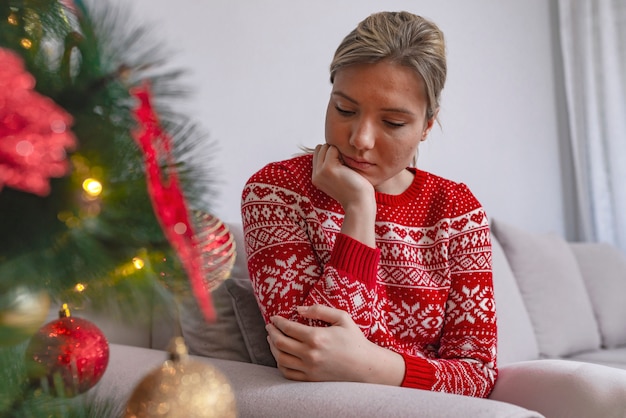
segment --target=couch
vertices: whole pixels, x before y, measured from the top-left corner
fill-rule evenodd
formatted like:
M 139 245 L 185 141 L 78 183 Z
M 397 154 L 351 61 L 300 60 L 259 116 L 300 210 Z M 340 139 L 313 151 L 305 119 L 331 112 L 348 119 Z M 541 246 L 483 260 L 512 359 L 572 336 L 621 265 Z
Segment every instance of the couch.
M 494 283 L 499 334 L 498 359 L 499 377 L 488 400 L 405 388 L 349 382 L 329 382 L 317 383 L 288 381 L 278 372 L 268 347 L 263 323 L 249 282 L 243 249 L 241 225 L 228 224 L 239 249 L 231 277 L 212 293 L 218 320 L 214 323 L 205 323 L 191 299 L 181 301 L 177 320 L 161 310 L 156 310 L 150 324 L 130 325 L 102 314 L 83 314 L 95 322 L 107 336 L 110 344 L 110 358 L 107 370 L 100 382 L 89 393 L 97 398 L 113 400 L 121 411 L 134 388 L 148 372 L 161 365 L 168 355 L 164 350 L 172 336 L 182 333 L 193 360 L 207 363 L 221 372 L 229 381 L 235 396 L 239 417 L 542 417 L 553 418 L 626 417 L 626 305 L 623 301 L 626 294 L 626 256 L 606 244 L 568 243 L 556 234 L 541 234 L 527 231 L 497 220 L 492 220 L 493 263 Z

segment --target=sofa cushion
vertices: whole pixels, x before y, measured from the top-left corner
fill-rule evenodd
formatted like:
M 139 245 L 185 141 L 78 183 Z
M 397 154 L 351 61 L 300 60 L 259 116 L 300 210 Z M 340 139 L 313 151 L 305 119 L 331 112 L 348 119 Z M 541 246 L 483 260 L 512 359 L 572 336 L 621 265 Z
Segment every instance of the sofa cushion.
M 496 305 L 498 333 L 498 365 L 500 366 L 520 361 L 539 359 L 539 349 L 530 319 L 517 284 L 502 248 L 497 239 L 492 235 L 492 265 L 494 290 Z
M 547 357 L 561 357 L 600 348 L 600 337 L 590 301 L 576 260 L 567 242 L 555 234 L 543 234 L 528 232 L 502 222 L 493 220 L 492 231 L 502 246 L 518 284 L 533 326 L 541 355 Z
M 276 367 L 276 362 L 271 353 L 267 339 L 267 333 L 265 329 L 265 323 L 260 312 L 249 277 L 242 224 L 234 222 L 226 224 L 234 238 L 237 253 L 232 272 L 232 281 L 227 284 L 235 316 L 249 355 L 252 363 Z
M 233 223 L 227 222 L 226 225 L 233 236 L 236 254 L 235 261 L 231 273 L 231 277 L 242 278 L 248 278 L 249 276 L 247 265 L 247 260 L 245 251 L 243 230 L 241 223 L 231 222 Z
M 542 418 L 540 414 L 514 405 L 493 400 L 385 385 L 380 385 L 350 382 L 301 382 L 286 380 L 277 369 L 251 364 L 194 356 L 190 360 L 205 363 L 222 373 L 228 380 L 236 398 L 237 416 L 242 417 L 302 418 L 331 417 L 409 417 L 447 418 L 466 417 L 497 418 Z M 107 401 L 114 407 L 109 416 L 123 416 L 125 406 L 131 393 L 147 374 L 159 368 L 167 358 L 167 354 L 161 351 L 111 344 L 109 365 L 103 377 L 89 393 L 97 402 Z M 206 411 L 209 416 L 216 411 Z
M 601 364 L 619 368 L 626 369 L 626 347 L 622 347 L 620 348 L 596 350 L 575 355 L 568 358 L 569 360 L 573 360 Z
M 599 327 L 603 345 L 608 348 L 613 348 L 626 345 L 626 304 L 622 298 L 615 295 L 626 295 L 626 257 L 618 250 L 609 244 L 587 243 L 574 243 L 570 245 L 576 258 L 591 300 Z
M 267 338 L 267 333 L 265 329 L 265 323 L 257 303 L 250 280 L 247 278 L 234 278 L 228 281 L 227 288 L 232 301 L 235 316 L 249 356 L 252 363 L 269 366 L 276 367 L 276 362 L 270 350 Z
M 236 251 L 236 256 L 230 278 L 212 292 L 212 299 L 217 318 L 214 323 L 206 323 L 194 300 L 190 298 L 181 303 L 181 329 L 190 353 L 207 357 L 248 362 L 269 366 L 276 366 L 267 341 L 267 333 L 265 329 L 265 324 L 256 301 L 248 274 L 243 239 L 243 234 L 241 224 L 235 223 L 226 224 L 234 238 Z
M 269 366 L 277 366 L 268 345 L 265 324 L 255 299 L 250 281 L 246 278 L 236 278 L 232 277 L 226 281 L 211 293 L 216 314 L 216 321 L 212 323 L 205 321 L 194 300 L 188 299 L 181 305 L 181 329 L 190 353 L 207 357 L 247 362 Z
M 180 305 L 181 321 L 181 330 L 190 354 L 223 359 L 247 362 L 252 362 L 237 320 L 233 303 L 228 288 L 231 281 L 230 279 L 212 291 L 213 306 L 216 314 L 216 320 L 212 323 L 208 323 L 199 309 L 194 299 L 190 297 L 184 299 Z

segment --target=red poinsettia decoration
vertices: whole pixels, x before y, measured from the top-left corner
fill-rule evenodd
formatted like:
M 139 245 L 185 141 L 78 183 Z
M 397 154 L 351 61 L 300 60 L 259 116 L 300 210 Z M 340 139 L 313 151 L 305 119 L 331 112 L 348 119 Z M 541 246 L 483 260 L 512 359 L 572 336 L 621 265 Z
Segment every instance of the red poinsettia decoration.
M 69 129 L 72 123 L 72 117 L 50 99 L 34 91 L 35 81 L 34 77 L 26 71 L 20 57 L 12 51 L 0 47 L 0 113 L 0 191 L 6 186 L 42 196 L 46 196 L 50 191 L 49 179 L 53 177 L 61 177 L 67 174 L 70 168 L 66 151 L 73 149 L 76 143 L 75 137 Z
M 135 139 L 143 153 L 149 194 L 152 201 L 152 205 L 166 237 L 178 256 L 189 278 L 194 295 L 207 320 L 211 321 L 215 319 L 215 315 L 209 294 L 204 287 L 203 273 L 201 261 L 202 252 L 199 248 L 189 211 L 176 170 L 172 155 L 172 139 L 161 127 L 157 115 L 150 102 L 151 95 L 148 84 L 132 90 L 133 96 L 138 99 L 139 105 L 135 110 L 135 116 L 140 126 L 138 130 L 133 133 Z

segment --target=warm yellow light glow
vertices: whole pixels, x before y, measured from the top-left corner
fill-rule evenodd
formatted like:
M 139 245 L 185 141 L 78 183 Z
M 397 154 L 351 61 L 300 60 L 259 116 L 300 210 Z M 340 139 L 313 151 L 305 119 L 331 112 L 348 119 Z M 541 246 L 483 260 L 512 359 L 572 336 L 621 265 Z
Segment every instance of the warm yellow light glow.
M 131 263 L 125 263 L 125 264 L 119 267 L 116 271 L 119 276 L 129 276 L 135 273 L 136 271 L 133 264 Z
M 17 16 L 13 13 L 11 13 L 8 17 L 7 19 L 9 24 L 16 26 L 18 25 L 18 21 Z
M 20 42 L 21 46 L 26 49 L 30 49 L 32 47 L 32 43 L 29 39 L 25 38 L 21 38 L 23 39 Z
M 138 257 L 134 257 L 132 260 L 132 262 L 136 269 L 139 270 L 143 268 L 145 264 L 143 260 L 142 259 Z
M 74 228 L 79 226 L 80 225 L 80 221 L 77 217 L 73 216 L 72 216 L 65 220 L 65 223 L 68 228 Z
M 83 181 L 82 186 L 84 190 L 88 195 L 92 197 L 96 197 L 100 195 L 102 191 L 102 185 L 99 181 L 92 178 L 88 178 Z
M 77 292 L 81 293 L 82 292 L 86 289 L 86 285 L 85 285 L 81 283 L 77 283 L 74 288 Z
M 73 215 L 71 212 L 67 211 L 62 211 L 58 213 L 57 218 L 62 222 L 67 222 L 67 220 L 71 218 Z

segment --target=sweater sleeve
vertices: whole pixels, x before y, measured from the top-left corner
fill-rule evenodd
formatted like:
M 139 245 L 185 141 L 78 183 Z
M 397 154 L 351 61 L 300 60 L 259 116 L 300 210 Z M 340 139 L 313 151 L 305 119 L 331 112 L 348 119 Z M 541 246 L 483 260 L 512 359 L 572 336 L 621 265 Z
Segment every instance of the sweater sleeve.
M 462 193 L 472 209 L 463 206 L 460 211 L 468 210 L 465 214 L 452 217 L 450 225 L 450 238 L 449 242 L 451 281 L 439 345 L 433 348 L 427 358 L 402 353 L 406 366 L 403 386 L 481 397 L 487 397 L 493 388 L 497 376 L 496 357 L 497 335 L 495 306 L 491 265 L 491 245 L 488 221 L 485 212 L 464 185 L 460 185 Z
M 469 277 L 459 279 L 455 290 L 451 291 L 451 302 L 448 303 L 447 312 L 448 319 L 443 331 L 440 345 L 433 357 L 425 358 L 402 353 L 405 363 L 405 375 L 401 386 L 480 397 L 487 397 L 493 388 L 497 376 L 496 359 L 496 335 L 492 288 L 485 287 L 484 283 L 491 280 L 488 274 L 476 274 L 473 279 Z
M 376 274 L 381 251 L 369 247 L 341 233 L 337 234 L 333 246 L 322 227 L 321 222 L 308 197 L 304 192 L 308 187 L 306 174 L 293 172 L 292 168 L 283 164 L 275 163 L 267 166 L 251 177 L 244 188 L 242 195 L 242 216 L 249 272 L 261 311 L 266 322 L 275 314 L 306 324 L 321 326 L 325 324 L 303 318 L 297 314 L 296 307 L 320 304 L 347 311 L 365 334 L 369 332 L 372 319 L 372 307 L 375 294 Z

